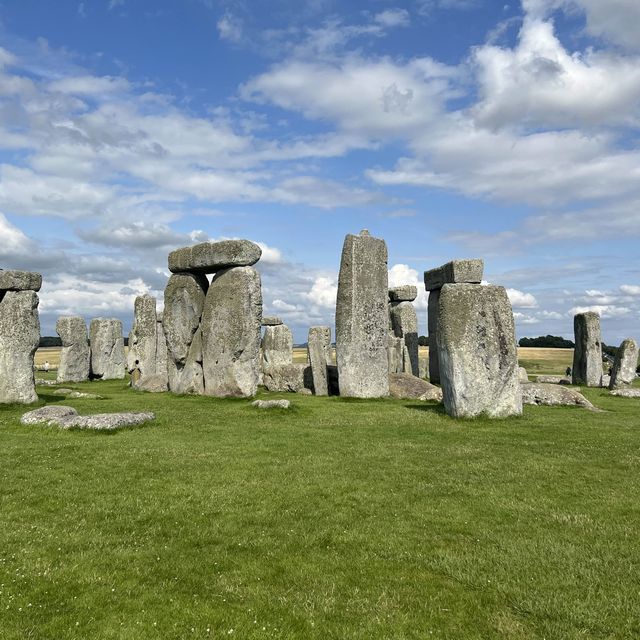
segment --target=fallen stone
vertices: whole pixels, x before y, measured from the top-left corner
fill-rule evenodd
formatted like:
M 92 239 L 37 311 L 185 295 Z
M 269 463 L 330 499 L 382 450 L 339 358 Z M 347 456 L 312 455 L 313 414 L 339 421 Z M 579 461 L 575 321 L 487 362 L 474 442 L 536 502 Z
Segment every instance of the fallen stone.
M 49 380 L 37 378 L 35 380 L 35 385 L 38 386 L 55 386 L 59 383 L 55 380 Z
M 523 403 L 531 405 L 568 406 L 576 405 L 591 410 L 596 410 L 592 403 L 587 400 L 581 393 L 575 389 L 560 385 L 555 384 L 535 383 L 532 382 L 521 385 Z
M 278 326 L 284 324 L 280 317 L 274 316 L 266 316 L 262 318 L 261 325 L 265 327 L 272 326 Z
M 640 398 L 640 389 L 630 389 L 619 389 L 610 391 L 610 394 L 616 396 L 620 397 L 633 398 Z
M 276 392 L 292 392 L 296 393 L 306 389 L 311 389 L 313 384 L 311 366 L 304 364 L 290 364 L 266 367 L 263 371 L 263 384 L 269 391 Z
M 403 302 L 405 301 L 412 302 L 417 298 L 417 287 L 414 285 L 404 285 L 388 289 L 389 302 Z
M 412 302 L 406 301 L 403 302 L 391 304 L 390 312 L 392 327 L 395 336 L 403 339 L 406 356 L 404 359 L 403 372 L 411 374 L 415 376 L 419 376 L 419 365 L 418 356 L 419 352 L 418 337 L 418 322 L 416 310 Z
M 626 387 L 635 381 L 639 355 L 638 346 L 634 339 L 628 338 L 623 341 L 620 346 L 614 362 L 610 381 L 608 385 L 610 389 L 616 389 Z
M 251 403 L 251 406 L 261 409 L 288 409 L 290 406 L 290 401 L 285 399 L 280 400 L 257 400 Z
M 60 357 L 60 362 L 57 373 L 57 383 L 81 382 L 89 379 L 91 355 L 86 324 L 84 318 L 77 316 L 62 316 L 57 319 L 56 330 L 62 341 L 62 347 Z
M 59 420 L 72 416 L 77 416 L 78 412 L 75 408 L 61 405 L 45 406 L 23 414 L 20 420 L 21 424 L 25 425 L 42 424 L 49 424 L 47 425 L 58 424 Z
M 441 402 L 443 397 L 442 390 L 438 387 L 426 381 L 407 373 L 401 373 L 397 374 L 389 374 L 389 388 L 390 396 L 397 399 L 405 399 L 425 401 L 430 400 Z
M 261 344 L 263 368 L 273 366 L 291 364 L 293 361 L 293 337 L 291 331 L 288 326 L 282 324 L 275 326 L 266 326 L 264 334 Z
M 248 240 L 225 240 L 214 242 L 207 242 L 179 249 L 170 253 L 168 259 L 169 270 L 174 273 L 186 272 L 205 273 L 213 273 L 234 267 L 250 266 L 259 261 L 262 251 L 258 245 Z
M 572 380 L 575 385 L 583 384 L 589 387 L 600 387 L 602 383 L 603 372 L 602 359 L 602 351 L 600 325 L 600 316 L 594 312 L 587 312 L 574 315 L 574 325 L 575 343 L 572 372 Z
M 122 331 L 122 324 L 120 320 L 116 319 L 97 318 L 90 321 L 91 377 L 103 380 L 120 379 L 125 378 L 125 365 L 124 342 Z
M 572 384 L 572 379 L 564 376 L 554 375 L 538 375 L 536 378 L 536 382 L 540 383 L 549 384 Z
M 168 391 L 167 378 L 160 374 L 151 374 L 149 375 L 143 375 L 136 384 L 131 386 L 136 390 L 154 393 L 160 393 Z
M 60 388 L 53 391 L 52 395 L 60 396 L 64 396 L 68 398 L 74 398 L 97 399 L 102 399 L 104 397 L 97 394 L 82 392 L 75 390 L 64 388 Z
M 0 291 L 33 291 L 37 292 L 41 289 L 42 283 L 42 277 L 40 273 L 15 270 L 4 270 L 0 269 Z
M 315 395 L 320 396 L 325 396 L 329 394 L 328 375 L 328 367 L 331 363 L 331 328 L 327 326 L 317 326 L 309 328 L 307 346 L 308 360 L 311 367 L 312 383 Z
M 424 272 L 424 282 L 426 290 L 429 291 L 440 289 L 446 284 L 467 283 L 480 283 L 482 280 L 484 264 L 482 259 L 466 259 L 464 260 L 454 260 L 434 269 L 428 270 Z
M 46 424 L 50 426 L 58 426 L 64 429 L 76 428 L 98 430 L 114 430 L 120 428 L 139 425 L 155 419 L 154 413 L 133 413 L 129 412 L 119 413 L 109 413 L 80 416 L 73 407 L 56 405 L 43 407 L 27 413 L 22 416 L 21 423 L 26 425 L 39 424 Z

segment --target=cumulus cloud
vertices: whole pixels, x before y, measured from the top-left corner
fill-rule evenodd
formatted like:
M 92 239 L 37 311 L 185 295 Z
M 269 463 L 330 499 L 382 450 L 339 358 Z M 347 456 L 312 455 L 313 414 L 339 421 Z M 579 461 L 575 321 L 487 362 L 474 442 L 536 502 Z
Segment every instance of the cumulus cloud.
M 507 288 L 507 294 L 511 303 L 514 308 L 534 308 L 538 306 L 538 302 L 533 294 L 523 292 L 519 290 L 511 288 Z
M 225 14 L 221 16 L 217 23 L 217 27 L 220 38 L 235 43 L 242 41 L 243 35 L 242 22 L 240 18 L 227 11 Z
M 376 14 L 374 17 L 374 21 L 382 26 L 387 28 L 404 27 L 410 25 L 410 15 L 406 9 L 398 8 L 391 8 L 393 9 L 388 9 Z

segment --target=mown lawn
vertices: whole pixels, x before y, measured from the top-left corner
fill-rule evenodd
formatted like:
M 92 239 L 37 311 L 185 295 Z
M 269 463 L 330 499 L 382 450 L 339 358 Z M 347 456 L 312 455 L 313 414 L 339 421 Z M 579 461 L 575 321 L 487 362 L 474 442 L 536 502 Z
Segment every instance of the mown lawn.
M 586 395 L 606 413 L 594 413 L 576 408 L 527 407 L 522 419 L 453 421 L 437 405 L 393 400 L 367 401 L 291 396 L 292 409 L 267 412 L 252 408 L 247 401 L 133 393 L 121 382 L 93 382 L 72 387 L 104 394 L 105 400 L 64 400 L 39 387 L 43 402 L 71 404 L 84 413 L 124 410 L 154 410 L 158 419 L 149 426 L 108 434 L 18 425 L 24 407 L 0 407 L 0 639 L 175 638 L 444 638 L 448 639 L 533 638 L 640 638 L 640 401 L 610 397 L 605 390 L 586 390 Z

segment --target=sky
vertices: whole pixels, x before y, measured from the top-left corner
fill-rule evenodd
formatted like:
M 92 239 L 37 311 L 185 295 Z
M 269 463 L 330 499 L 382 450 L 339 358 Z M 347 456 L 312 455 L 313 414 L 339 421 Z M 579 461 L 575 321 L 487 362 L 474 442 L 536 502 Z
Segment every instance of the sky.
M 609 345 L 640 334 L 640 29 L 640 3 L 636 0 L 405 0 L 0 0 L 0 267 L 41 271 L 40 315 L 43 335 L 54 335 L 58 315 L 119 317 L 129 331 L 135 296 L 151 292 L 161 304 L 170 250 L 205 240 L 246 237 L 262 245 L 261 272 L 265 315 L 279 315 L 293 329 L 296 342 L 304 342 L 309 325 L 333 324 L 340 255 L 345 235 L 365 228 L 388 243 L 390 285 L 417 284 L 420 333 L 426 334 L 426 298 L 421 273 L 456 258 L 484 258 L 486 281 L 506 286 L 514 309 L 518 337 L 552 334 L 572 338 L 574 313 L 593 309 L 601 314 L 603 339 Z

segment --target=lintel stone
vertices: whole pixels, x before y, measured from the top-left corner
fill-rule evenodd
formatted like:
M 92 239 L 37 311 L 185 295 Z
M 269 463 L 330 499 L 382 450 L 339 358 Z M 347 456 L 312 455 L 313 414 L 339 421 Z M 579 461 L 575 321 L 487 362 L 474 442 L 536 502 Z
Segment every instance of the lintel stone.
M 429 270 L 424 272 L 425 290 L 430 291 L 442 288 L 444 284 L 475 283 L 480 283 L 482 280 L 484 264 L 482 259 L 466 259 L 462 260 L 453 260 L 437 268 Z

